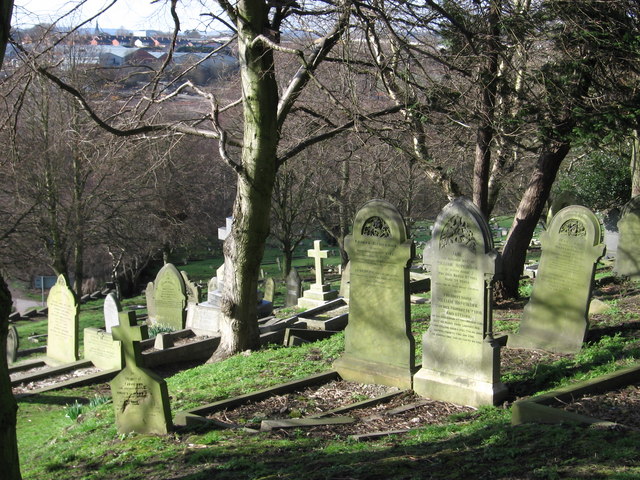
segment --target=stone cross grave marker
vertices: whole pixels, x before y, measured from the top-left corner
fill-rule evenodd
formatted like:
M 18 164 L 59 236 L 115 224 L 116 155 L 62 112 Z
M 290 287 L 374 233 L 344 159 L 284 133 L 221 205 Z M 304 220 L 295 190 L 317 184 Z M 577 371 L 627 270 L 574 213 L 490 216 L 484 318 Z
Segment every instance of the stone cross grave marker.
M 320 250 L 321 240 L 315 240 L 313 249 L 308 249 L 308 257 L 313 258 L 315 266 L 315 283 L 311 284 L 310 289 L 304 292 L 302 297 L 298 301 L 298 306 L 302 307 L 311 308 L 315 307 L 334 299 L 338 298 L 338 292 L 331 289 L 330 284 L 324 282 L 324 278 L 322 268 L 322 259 L 328 258 L 328 250 Z
M 345 246 L 350 258 L 350 287 L 349 318 L 345 333 L 345 352 L 335 363 L 334 367 L 345 380 L 394 386 L 405 389 L 411 388 L 415 364 L 414 340 L 410 330 L 409 289 L 409 267 L 414 251 L 413 241 L 408 238 L 406 226 L 401 215 L 394 206 L 384 200 L 370 200 L 355 215 L 352 234 L 345 239 Z
M 147 326 L 137 326 L 135 312 L 122 312 L 120 316 L 120 325 L 113 328 L 114 339 L 121 342 L 125 359 L 125 368 L 110 382 L 115 412 L 117 429 L 119 433 L 150 433 L 165 434 L 171 429 L 172 425 L 168 389 L 165 381 L 153 372 L 142 367 L 143 363 L 140 342 L 148 337 Z
M 271 277 L 269 277 L 265 279 L 264 286 L 264 300 L 273 303 L 274 299 L 275 291 L 275 280 Z
M 497 339 L 493 338 L 491 305 L 492 285 L 498 262 L 498 253 L 494 250 L 491 232 L 483 215 L 469 199 L 459 197 L 446 205 L 437 218 L 432 238 L 428 246 L 431 265 L 431 280 L 432 302 L 430 327 L 423 337 L 423 350 L 422 367 L 414 377 L 414 391 L 423 397 L 465 405 L 478 406 L 495 404 L 502 400 L 507 392 L 506 386 L 500 382 L 500 349 L 506 338 Z
M 622 209 L 620 219 L 617 224 L 619 235 L 614 271 L 619 275 L 628 277 L 635 281 L 640 280 L 640 240 L 640 204 L 640 196 L 636 196 L 629 201 Z
M 154 282 L 154 294 L 156 313 L 156 323 L 172 327 L 176 330 L 180 330 L 184 328 L 186 317 L 186 290 L 183 278 L 181 274 L 173 264 L 166 264 L 158 273 Z
M 59 275 L 56 283 L 51 289 L 47 299 L 48 315 L 47 358 L 47 364 L 56 365 L 75 362 L 79 359 L 78 354 L 79 339 L 78 330 L 78 306 L 75 295 L 67 285 L 64 276 Z
M 540 349 L 561 353 L 574 353 L 580 350 L 588 329 L 588 311 L 591 298 L 592 287 L 597 261 L 604 253 L 604 246 L 602 242 L 602 229 L 598 219 L 588 208 L 574 205 L 562 209 L 552 219 L 545 232 L 541 235 L 542 253 L 536 279 L 532 290 L 531 299 L 525 307 L 518 335 L 510 335 L 508 346 L 518 348 Z
M 105 298 L 103 309 L 104 315 L 105 324 L 105 328 L 106 332 L 111 333 L 112 327 L 119 325 L 119 315 L 122 310 L 119 300 L 114 292 L 110 292 Z
M 8 330 L 6 344 L 6 353 L 7 363 L 10 364 L 14 363 L 16 361 L 19 348 L 19 336 L 16 327 L 13 325 L 9 325 Z
M 286 289 L 285 306 L 289 307 L 291 306 L 295 306 L 298 304 L 298 300 L 302 295 L 302 280 L 297 270 L 293 266 L 287 276 L 286 283 Z

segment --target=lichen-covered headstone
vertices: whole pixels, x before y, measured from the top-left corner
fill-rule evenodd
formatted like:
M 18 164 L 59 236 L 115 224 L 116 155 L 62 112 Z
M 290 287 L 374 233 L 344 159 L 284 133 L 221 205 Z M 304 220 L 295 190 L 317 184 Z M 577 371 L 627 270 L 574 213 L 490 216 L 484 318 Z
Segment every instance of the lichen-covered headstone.
M 587 207 L 577 206 L 569 206 L 558 212 L 541 236 L 542 253 L 536 279 L 533 287 L 530 301 L 525 307 L 518 335 L 510 335 L 508 347 L 549 350 L 560 353 L 574 353 L 580 350 L 588 328 L 588 313 L 595 270 L 597 261 L 604 253 L 604 246 L 602 242 L 602 228 L 596 216 Z
M 627 203 L 623 208 L 620 215 L 620 219 L 617 224 L 619 235 L 614 270 L 618 275 L 628 277 L 637 282 L 640 278 L 640 196 L 636 196 Z
M 358 212 L 354 220 L 353 233 L 344 240 L 350 260 L 350 287 L 349 320 L 345 332 L 345 352 L 335 363 L 334 367 L 345 380 L 410 388 L 415 365 L 414 340 L 410 330 L 409 297 L 409 265 L 414 252 L 413 242 L 409 239 L 403 218 L 394 206 L 384 200 L 373 200 L 366 203 Z
M 120 314 L 120 325 L 113 328 L 114 339 L 122 342 L 125 360 L 125 368 L 110 382 L 115 412 L 117 429 L 119 433 L 151 433 L 166 434 L 172 427 L 168 389 L 165 381 L 153 372 L 142 367 L 142 358 L 140 341 L 148 338 L 147 326 L 136 326 L 136 317 L 135 312 L 125 312 Z
M 51 289 L 47 299 L 48 314 L 47 363 L 51 365 L 58 365 L 78 361 L 78 346 L 79 342 L 78 329 L 78 305 L 74 293 L 67 285 L 64 276 L 60 274 L 56 283 Z
M 479 406 L 495 404 L 502 400 L 506 394 L 507 389 L 500 381 L 500 340 L 493 338 L 491 303 L 492 285 L 499 258 L 494 248 L 489 226 L 481 213 L 469 199 L 459 197 L 444 207 L 437 219 L 429 246 L 429 255 L 425 256 L 431 263 L 431 281 L 432 301 L 430 327 L 423 337 L 423 350 L 422 367 L 414 378 L 414 391 L 423 397 L 465 405 Z
M 186 290 L 183 278 L 181 274 L 173 264 L 166 264 L 158 273 L 154 282 L 154 294 L 156 314 L 156 322 L 161 325 L 168 325 L 176 330 L 180 330 L 184 328 L 186 317 L 186 307 L 187 299 Z
M 269 277 L 265 279 L 264 286 L 264 297 L 263 297 L 265 301 L 273 303 L 274 299 L 275 291 L 275 281 L 273 278 Z
M 13 325 L 9 325 L 8 330 L 6 345 L 6 356 L 8 364 L 13 364 L 16 360 L 19 347 L 19 336 L 16 327 Z
M 112 327 L 119 325 L 119 315 L 122 310 L 120 303 L 115 293 L 111 292 L 105 297 L 105 299 L 103 307 L 103 311 L 105 323 L 105 328 L 106 332 L 111 333 Z
M 297 270 L 292 267 L 286 279 L 286 287 L 285 306 L 289 307 L 292 306 L 296 306 L 299 298 L 302 294 L 302 280 Z

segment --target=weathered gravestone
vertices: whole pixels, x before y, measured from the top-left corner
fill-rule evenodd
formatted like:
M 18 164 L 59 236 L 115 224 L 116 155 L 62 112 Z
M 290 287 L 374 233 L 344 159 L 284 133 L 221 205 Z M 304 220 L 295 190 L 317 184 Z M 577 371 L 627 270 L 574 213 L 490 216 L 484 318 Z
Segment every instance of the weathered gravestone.
M 414 252 L 413 242 L 408 239 L 406 226 L 402 217 L 394 206 L 384 200 L 373 200 L 366 203 L 358 212 L 354 220 L 353 233 L 345 239 L 345 246 L 351 262 L 350 273 L 351 280 L 348 324 L 345 331 L 345 352 L 333 366 L 344 379 L 357 382 L 382 384 L 407 389 L 411 387 L 415 364 L 414 341 L 410 328 L 409 291 L 409 265 Z
M 106 332 L 111 333 L 112 327 L 119 325 L 119 315 L 122 310 L 120 303 L 115 293 L 111 292 L 105 297 L 105 299 L 103 307 L 103 311 L 105 323 L 105 328 Z
M 275 294 L 275 281 L 273 278 L 269 277 L 264 281 L 264 297 L 263 297 L 265 301 L 273 303 Z
M 286 287 L 285 306 L 289 307 L 291 306 L 295 306 L 298 304 L 298 300 L 302 295 L 302 281 L 300 276 L 297 270 L 292 267 L 286 279 Z
M 423 397 L 460 404 L 475 406 L 495 404 L 502 400 L 508 391 L 500 381 L 500 356 L 501 340 L 493 338 L 491 304 L 492 284 L 499 260 L 498 254 L 493 248 L 492 237 L 487 223 L 482 214 L 470 200 L 460 197 L 446 205 L 436 220 L 432 239 L 428 247 L 431 272 L 432 303 L 430 327 L 423 337 L 423 350 L 422 367 L 414 377 L 414 391 Z
M 120 325 L 113 328 L 113 335 L 115 339 L 122 342 L 125 360 L 125 368 L 110 382 L 115 412 L 117 429 L 119 433 L 152 433 L 165 434 L 171 429 L 172 425 L 169 398 L 166 382 L 153 372 L 142 367 L 142 358 L 140 341 L 148 338 L 147 326 L 136 326 L 136 317 L 135 312 L 125 312 L 120 314 Z
M 149 281 L 145 290 L 146 303 L 147 309 L 148 321 L 152 324 L 156 323 L 156 309 L 155 300 L 154 283 Z
M 158 324 L 170 326 L 176 330 L 182 330 L 185 325 L 187 296 L 183 277 L 173 264 L 166 264 L 158 273 L 154 282 L 154 294 L 156 314 L 155 319 Z
M 604 235 L 604 241 L 606 248 L 606 258 L 614 258 L 617 256 L 617 252 L 619 240 L 619 234 L 618 223 L 620 219 L 620 209 L 616 207 L 608 211 L 603 217 Z
M 302 297 L 298 299 L 298 306 L 306 308 L 314 308 L 338 297 L 338 292 L 331 289 L 330 284 L 324 282 L 324 278 L 322 268 L 322 259 L 328 257 L 328 250 L 320 250 L 321 240 L 315 240 L 313 249 L 308 249 L 308 256 L 314 259 L 315 267 L 315 272 L 316 282 L 310 285 L 310 289 L 304 292 Z
M 509 347 L 547 350 L 560 353 L 574 353 L 580 350 L 588 328 L 588 311 L 597 260 L 604 254 L 601 226 L 596 216 L 586 207 L 578 206 L 569 206 L 558 212 L 541 236 L 542 252 L 538 271 L 529 303 L 525 306 L 519 332 L 509 337 Z
M 189 279 L 188 273 L 184 271 L 180 271 L 181 275 L 182 275 L 185 286 L 187 298 L 187 302 L 196 304 L 200 302 L 201 292 L 200 287 Z
M 84 355 L 85 359 L 89 360 L 98 368 L 103 370 L 120 369 L 124 366 L 124 362 L 121 342 L 113 339 L 112 333 L 96 328 L 89 327 L 84 329 Z M 119 326 L 115 325 L 112 328 Z
M 635 281 L 640 280 L 640 196 L 636 196 L 627 203 L 622 209 L 620 219 L 618 222 L 619 238 L 614 270 L 618 275 L 628 277 Z
M 348 303 L 350 295 L 350 291 L 351 273 L 350 274 L 351 265 L 350 260 L 346 266 L 343 270 L 341 276 L 341 280 L 339 292 L 339 296 L 343 298 Z
M 8 330 L 6 344 L 6 353 L 7 363 L 10 364 L 14 363 L 16 361 L 19 347 L 19 336 L 16 327 L 13 325 L 9 325 Z
M 79 337 L 78 332 L 78 305 L 73 291 L 67 287 L 64 275 L 59 275 L 56 283 L 51 289 L 47 299 L 48 315 L 47 358 L 47 363 L 51 365 L 57 365 L 74 362 L 79 359 L 78 354 Z

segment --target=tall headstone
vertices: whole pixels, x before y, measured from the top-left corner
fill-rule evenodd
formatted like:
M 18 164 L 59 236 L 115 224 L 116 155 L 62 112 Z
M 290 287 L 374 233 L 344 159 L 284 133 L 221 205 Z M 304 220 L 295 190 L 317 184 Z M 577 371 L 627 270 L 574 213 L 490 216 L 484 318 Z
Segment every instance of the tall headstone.
M 615 273 L 621 276 L 625 276 L 635 281 L 640 280 L 640 240 L 640 204 L 640 196 L 636 196 L 627 203 L 622 209 L 619 222 L 618 220 L 619 239 L 614 269 Z
M 19 347 L 19 337 L 17 329 L 14 325 L 9 325 L 6 343 L 6 353 L 7 363 L 10 364 L 14 363 L 16 360 Z
M 335 363 L 334 367 L 345 380 L 394 386 L 405 389 L 411 388 L 415 364 L 414 340 L 410 328 L 409 279 L 409 267 L 414 251 L 413 241 L 408 238 L 406 226 L 401 215 L 394 206 L 383 200 L 373 200 L 366 203 L 358 212 L 354 220 L 353 233 L 345 239 L 345 246 L 351 262 L 350 272 L 351 280 L 348 324 L 345 331 L 345 352 Z
M 285 306 L 289 307 L 298 305 L 298 300 L 302 295 L 302 281 L 297 269 L 292 267 L 286 279 L 286 287 Z
M 114 292 L 110 292 L 105 298 L 103 308 L 105 324 L 105 328 L 106 332 L 111 333 L 112 327 L 119 325 L 119 315 L 122 310 L 119 300 Z
M 322 259 L 328 258 L 328 250 L 320 250 L 321 240 L 315 240 L 313 249 L 308 249 L 308 256 L 314 259 L 315 283 L 311 284 L 310 289 L 304 292 L 302 297 L 298 301 L 298 306 L 308 308 L 312 308 L 323 304 L 338 297 L 338 292 L 331 289 L 330 284 L 325 283 L 322 268 Z
M 74 362 L 79 359 L 78 354 L 79 337 L 78 332 L 78 304 L 74 293 L 67 285 L 64 276 L 60 274 L 56 283 L 51 289 L 47 298 L 48 316 L 47 357 L 47 364 L 54 365 Z
M 483 215 L 469 199 L 459 197 L 444 207 L 436 221 L 432 238 L 428 246 L 431 271 L 432 304 L 430 327 L 423 337 L 423 350 L 422 367 L 414 377 L 414 391 L 423 397 L 460 404 L 475 406 L 496 404 L 505 397 L 507 389 L 500 381 L 500 356 L 501 340 L 493 338 L 491 305 L 492 285 L 499 257 L 494 249 L 490 229 Z
M 196 304 L 200 302 L 201 292 L 200 287 L 196 284 L 190 280 L 188 274 L 184 271 L 180 271 L 184 281 L 187 298 L 187 303 L 196 303 Z
M 264 297 L 263 297 L 265 301 L 273 303 L 274 298 L 275 294 L 275 280 L 271 277 L 269 277 L 265 279 L 264 286 Z
M 155 299 L 154 282 L 148 282 L 145 292 L 147 311 L 149 322 L 152 324 L 156 323 L 156 306 Z
M 120 314 L 120 325 L 112 329 L 114 338 L 122 343 L 125 360 L 125 367 L 110 383 L 115 411 L 117 431 L 124 434 L 131 432 L 165 434 L 171 429 L 172 425 L 168 389 L 165 381 L 153 372 L 142 367 L 142 358 L 140 341 L 148 338 L 147 326 L 136 326 L 136 317 L 135 312 L 125 312 Z
M 184 329 L 186 317 L 186 290 L 183 278 L 181 274 L 173 264 L 166 264 L 158 273 L 154 282 L 154 294 L 156 313 L 156 323 L 169 326 L 177 330 Z
M 580 350 L 588 329 L 588 312 L 597 260 L 604 254 L 604 246 L 602 242 L 602 229 L 598 219 L 587 207 L 577 206 L 569 206 L 558 212 L 541 236 L 542 254 L 530 301 L 525 307 L 518 334 L 509 336 L 509 347 L 547 350 L 560 353 L 574 353 Z

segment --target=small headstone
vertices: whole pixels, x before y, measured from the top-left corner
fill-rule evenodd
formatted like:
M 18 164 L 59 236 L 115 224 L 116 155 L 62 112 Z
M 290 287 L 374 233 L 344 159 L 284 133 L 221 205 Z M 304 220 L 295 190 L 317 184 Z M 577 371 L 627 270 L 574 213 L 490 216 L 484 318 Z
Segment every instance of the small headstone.
M 122 369 L 124 365 L 121 342 L 114 340 L 111 333 L 95 328 L 89 327 L 84 329 L 84 355 L 85 359 L 89 360 L 98 368 L 103 370 Z M 112 328 L 119 326 L 115 325 Z
M 350 274 L 351 262 L 349 261 L 346 266 L 343 270 L 341 276 L 341 280 L 339 292 L 339 296 L 343 298 L 348 302 L 350 294 L 350 281 L 351 283 Z
M 201 295 L 200 287 L 196 284 L 190 280 L 188 274 L 184 271 L 180 271 L 181 275 L 182 275 L 185 286 L 187 298 L 187 303 L 199 303 Z
M 617 252 L 619 241 L 619 234 L 618 223 L 620 219 L 620 209 L 616 208 L 613 208 L 606 213 L 603 218 L 604 234 L 604 240 L 606 248 L 606 258 L 615 258 Z
M 154 282 L 154 294 L 156 313 L 156 321 L 158 324 L 165 325 L 172 327 L 176 330 L 180 330 L 184 328 L 186 316 L 186 301 L 187 299 L 184 281 L 182 276 L 173 264 L 166 264 L 158 273 Z
M 308 308 L 312 308 L 323 304 L 338 297 L 338 292 L 331 289 L 330 284 L 324 282 L 324 278 L 322 268 L 322 259 L 328 258 L 328 250 L 320 250 L 321 240 L 315 240 L 313 249 L 308 249 L 308 256 L 314 259 L 316 283 L 311 284 L 310 289 L 304 292 L 302 297 L 298 299 L 298 306 Z
M 414 378 L 414 391 L 423 397 L 465 405 L 478 406 L 495 404 L 502 400 L 508 391 L 500 381 L 500 341 L 493 338 L 491 304 L 492 284 L 498 262 L 498 253 L 494 250 L 491 232 L 483 215 L 470 200 L 459 196 L 445 207 L 437 218 L 430 244 L 432 302 L 430 327 L 423 337 L 423 350 L 422 367 Z
M 19 347 L 19 337 L 17 329 L 14 325 L 9 325 L 8 330 L 6 345 L 6 356 L 8 364 L 12 364 L 16 361 Z
M 148 338 L 147 326 L 137 326 L 135 312 L 120 313 L 120 325 L 113 328 L 114 339 L 122 342 L 125 360 L 125 367 L 110 383 L 115 411 L 117 431 L 123 435 L 131 432 L 165 434 L 172 428 L 168 389 L 165 381 L 153 372 L 142 367 L 141 340 Z
M 154 283 L 149 281 L 145 290 L 145 295 L 146 299 L 147 309 L 148 318 L 150 323 L 156 323 L 156 307 L 155 300 Z
M 640 280 L 640 243 L 638 240 L 640 237 L 640 196 L 636 196 L 627 203 L 623 208 L 618 222 L 619 238 L 615 263 L 614 270 L 617 275 L 628 277 L 635 281 Z
M 105 328 L 106 332 L 111 333 L 112 327 L 119 325 L 119 315 L 122 310 L 120 303 L 115 293 L 111 292 L 105 298 L 103 309 L 104 315 L 105 324 Z
M 51 289 L 47 298 L 48 316 L 47 357 L 47 364 L 56 365 L 78 361 L 78 346 L 79 342 L 78 327 L 78 304 L 73 292 L 67 285 L 64 276 L 60 274 L 56 283 Z
M 269 277 L 265 279 L 264 286 L 264 300 L 273 303 L 274 298 L 275 294 L 275 281 L 273 278 Z
M 545 232 L 541 235 L 542 251 L 539 268 L 529 303 L 525 306 L 519 332 L 509 338 L 509 347 L 539 349 L 562 353 L 574 353 L 580 350 L 588 328 L 588 311 L 597 260 L 604 254 L 601 226 L 596 216 L 586 207 L 578 206 L 570 206 L 559 211 L 552 219 Z
M 358 212 L 354 220 L 353 233 L 345 239 L 345 246 L 350 258 L 350 289 L 349 318 L 345 333 L 345 352 L 335 363 L 334 367 L 345 380 L 394 386 L 405 389 L 411 388 L 415 364 L 414 341 L 410 328 L 409 301 L 409 267 L 414 251 L 413 242 L 408 238 L 406 226 L 402 217 L 394 206 L 383 200 L 373 200 L 366 203 Z
M 286 283 L 286 289 L 285 306 L 289 307 L 298 305 L 298 300 L 302 295 L 302 281 L 300 276 L 297 270 L 292 267 L 291 270 L 287 276 Z

